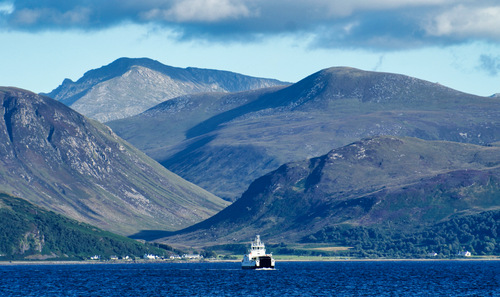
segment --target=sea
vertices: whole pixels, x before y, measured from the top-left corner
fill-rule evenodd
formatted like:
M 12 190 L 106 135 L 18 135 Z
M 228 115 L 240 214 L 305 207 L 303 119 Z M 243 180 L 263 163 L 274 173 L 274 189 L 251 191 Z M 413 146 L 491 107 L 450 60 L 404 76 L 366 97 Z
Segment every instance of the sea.
M 49 265 L 0 265 L 0 296 L 194 296 L 386 296 L 500 296 L 500 261 L 346 261 L 324 262 L 283 262 L 277 261 L 275 270 L 242 270 L 239 263 L 168 263 L 146 264 L 81 264 Z

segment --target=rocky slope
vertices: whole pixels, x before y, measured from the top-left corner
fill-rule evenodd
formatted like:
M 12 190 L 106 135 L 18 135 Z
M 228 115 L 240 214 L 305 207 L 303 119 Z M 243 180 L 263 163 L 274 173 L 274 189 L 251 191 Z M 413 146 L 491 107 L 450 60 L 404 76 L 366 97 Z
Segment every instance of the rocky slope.
M 81 221 L 121 234 L 132 234 L 144 229 L 176 230 L 185 227 L 209 217 L 228 205 L 217 197 L 175 175 L 121 139 L 108 128 L 75 112 L 66 106 L 52 99 L 19 89 L 1 87 L 0 92 L 1 117 L 0 122 L 0 190 L 26 199 L 38 205 Z
M 180 231 L 175 235 L 161 240 L 167 242 L 201 246 L 246 241 L 259 234 L 268 241 L 276 243 L 283 242 L 290 243 L 299 242 L 326 229 L 340 226 L 363 227 L 375 227 L 402 234 L 413 232 L 424 232 L 426 228 L 453 218 L 500 209 L 500 147 L 493 146 L 489 147 L 440 141 L 426 141 L 413 138 L 401 138 L 385 136 L 365 139 L 331 151 L 325 155 L 303 161 L 285 164 L 274 171 L 254 181 L 240 199 L 216 215 L 200 223 Z
M 402 75 L 362 71 L 351 68 L 336 67 L 320 71 L 288 87 L 265 89 L 255 92 L 244 92 L 236 94 L 220 94 L 209 97 L 198 96 L 175 98 L 138 116 L 108 123 L 114 131 L 160 162 L 170 170 L 225 199 L 234 200 L 241 196 L 252 181 L 284 163 L 325 154 L 333 148 L 342 146 L 365 137 L 380 135 L 411 136 L 429 140 L 445 140 L 477 144 L 488 144 L 500 140 L 500 99 L 480 97 L 462 93 L 437 84 Z
M 167 66 L 153 60 L 145 58 L 139 59 L 121 58 L 103 67 L 89 71 L 76 82 L 67 79 L 57 88 L 47 95 L 71 107 L 75 110 L 89 117 L 105 122 L 135 115 L 155 105 L 172 98 L 186 94 L 205 92 L 234 92 L 288 84 L 276 80 L 251 77 L 226 71 L 192 68 L 185 69 Z

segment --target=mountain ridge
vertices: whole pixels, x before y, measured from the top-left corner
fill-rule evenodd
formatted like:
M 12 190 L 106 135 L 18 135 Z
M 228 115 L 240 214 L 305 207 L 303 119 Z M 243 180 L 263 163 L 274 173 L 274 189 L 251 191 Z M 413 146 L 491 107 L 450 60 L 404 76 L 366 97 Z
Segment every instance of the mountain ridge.
M 344 225 L 368 227 L 375 226 L 400 232 L 417 231 L 452 218 L 500 209 L 497 199 L 500 188 L 500 152 L 498 147 L 489 147 L 441 141 L 427 141 L 414 138 L 401 138 L 389 136 L 382 136 L 361 140 L 331 151 L 326 155 L 298 162 L 288 163 L 254 181 L 240 199 L 209 219 L 177 232 L 172 236 L 158 240 L 169 243 L 177 242 L 189 245 L 206 246 L 245 241 L 254 234 L 260 234 L 272 242 L 299 242 L 325 228 Z
M 4 165 L 0 169 L 0 190 L 26 199 L 33 203 L 84 222 L 121 234 L 132 234 L 144 229 L 155 229 L 174 230 L 194 223 L 210 216 L 227 205 L 223 200 L 184 180 L 169 171 L 121 139 L 107 127 L 81 115 L 59 102 L 21 89 L 0 87 L 0 107 L 4 116 L 0 119 L 0 162 Z
M 180 68 L 165 65 L 157 61 L 146 58 L 119 58 L 113 62 L 100 68 L 88 71 L 76 82 L 67 79 L 58 87 L 46 95 L 60 101 L 87 116 L 104 122 L 134 115 L 168 99 L 186 94 L 202 92 L 234 92 L 278 85 L 286 85 L 289 84 L 272 79 L 257 78 L 226 71 L 190 67 L 186 68 Z
M 239 104 L 220 109 L 218 113 L 206 113 L 201 109 L 184 113 L 189 120 L 177 129 L 183 111 L 179 110 L 175 115 L 157 109 L 155 113 L 108 123 L 113 130 L 172 171 L 225 199 L 233 201 L 239 197 L 253 180 L 285 163 L 324 154 L 334 147 L 339 147 L 365 137 L 388 135 L 416 137 L 429 140 L 445 140 L 486 145 L 500 140 L 500 101 L 496 98 L 481 97 L 463 93 L 437 84 L 402 75 L 358 70 L 353 68 L 335 67 L 317 72 L 290 86 L 272 89 L 262 89 L 257 96 L 243 92 L 238 94 L 248 99 L 238 99 Z M 175 134 L 174 141 L 161 141 L 148 135 L 160 136 L 160 130 L 176 130 L 165 134 L 166 138 Z M 210 101 L 217 106 L 218 102 L 230 101 L 234 94 L 227 94 Z M 171 104 L 195 104 L 184 98 L 171 99 Z M 152 124 L 158 118 L 158 125 L 137 123 L 142 120 Z M 197 123 L 191 115 L 196 115 L 200 119 Z
M 288 87 L 278 90 L 271 96 L 264 96 L 243 106 L 233 109 L 202 122 L 188 131 L 185 137 L 190 138 L 209 132 L 207 130 L 197 131 L 205 128 L 215 126 L 209 121 L 221 121 L 217 126 L 223 123 L 224 119 L 229 120 L 236 118 L 248 113 L 257 112 L 265 109 L 281 107 L 291 109 L 297 109 L 311 101 L 332 100 L 348 98 L 358 100 L 362 102 L 390 103 L 394 101 L 403 99 L 405 104 L 415 101 L 421 105 L 431 92 L 433 97 L 438 96 L 442 97 L 460 95 L 470 98 L 477 98 L 478 96 L 471 95 L 436 84 L 403 75 L 388 73 L 363 71 L 348 67 L 331 67 L 317 72 Z M 411 98 L 411 101 L 404 100 Z M 401 84 L 406 87 L 401 88 Z

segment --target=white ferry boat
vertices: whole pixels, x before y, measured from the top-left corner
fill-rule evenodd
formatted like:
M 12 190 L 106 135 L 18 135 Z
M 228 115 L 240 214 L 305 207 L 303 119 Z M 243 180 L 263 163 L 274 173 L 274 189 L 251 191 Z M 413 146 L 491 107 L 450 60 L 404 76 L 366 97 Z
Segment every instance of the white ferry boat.
M 273 268 L 275 267 L 275 261 L 272 256 L 272 254 L 266 254 L 265 246 L 260 240 L 260 236 L 257 234 L 255 239 L 252 243 L 248 254 L 245 255 L 242 261 L 242 268 L 245 269 Z

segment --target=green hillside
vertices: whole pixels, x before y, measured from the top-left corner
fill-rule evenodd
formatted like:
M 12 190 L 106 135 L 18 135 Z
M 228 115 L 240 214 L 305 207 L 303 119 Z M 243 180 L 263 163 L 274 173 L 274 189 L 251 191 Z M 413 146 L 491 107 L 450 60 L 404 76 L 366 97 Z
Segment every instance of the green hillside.
M 146 253 L 152 253 L 163 256 L 166 252 L 149 244 L 143 244 L 131 239 L 107 232 L 90 225 L 73 220 L 36 206 L 22 199 L 5 194 L 0 194 L 0 260 L 17 259 L 86 259 L 97 254 L 104 259 L 114 255 L 119 257 L 130 256 L 141 257 Z

